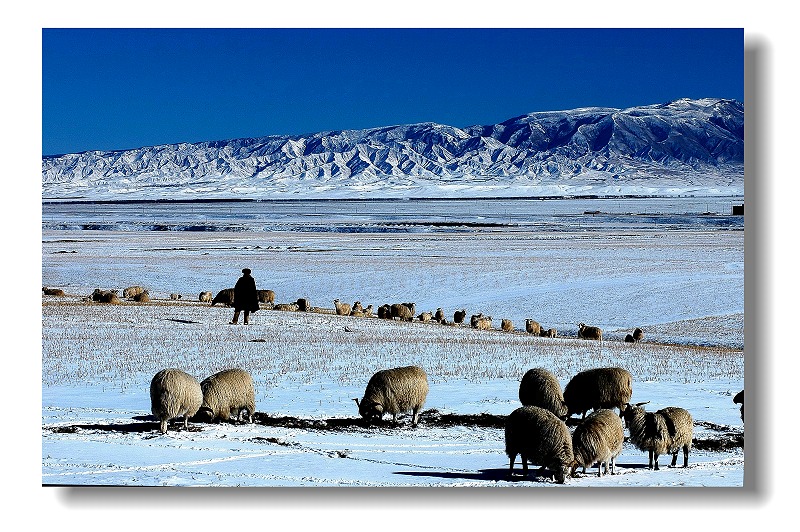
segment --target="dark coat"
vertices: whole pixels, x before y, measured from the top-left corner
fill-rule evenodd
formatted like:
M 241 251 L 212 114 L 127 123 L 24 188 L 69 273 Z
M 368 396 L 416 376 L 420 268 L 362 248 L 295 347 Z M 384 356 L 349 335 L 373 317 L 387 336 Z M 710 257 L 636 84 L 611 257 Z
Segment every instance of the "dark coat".
M 234 288 L 234 300 L 233 302 L 235 310 L 244 310 L 254 312 L 259 310 L 259 305 L 255 279 L 248 274 L 244 274 L 237 282 Z

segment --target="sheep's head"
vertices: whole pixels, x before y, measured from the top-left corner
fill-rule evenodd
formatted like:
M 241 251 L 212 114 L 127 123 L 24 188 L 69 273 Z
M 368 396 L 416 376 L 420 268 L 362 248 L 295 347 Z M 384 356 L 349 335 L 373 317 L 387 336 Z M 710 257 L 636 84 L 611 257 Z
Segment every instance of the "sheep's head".
M 642 406 L 650 402 L 648 401 L 633 404 L 627 403 L 623 405 L 620 409 L 620 417 L 624 419 L 627 427 L 630 422 L 636 415 L 643 414 L 645 410 Z
M 379 421 L 382 417 L 384 412 L 383 405 L 376 401 L 368 401 L 362 400 L 360 403 L 356 398 L 356 403 L 359 409 L 359 414 L 364 418 L 370 420 L 374 419 Z

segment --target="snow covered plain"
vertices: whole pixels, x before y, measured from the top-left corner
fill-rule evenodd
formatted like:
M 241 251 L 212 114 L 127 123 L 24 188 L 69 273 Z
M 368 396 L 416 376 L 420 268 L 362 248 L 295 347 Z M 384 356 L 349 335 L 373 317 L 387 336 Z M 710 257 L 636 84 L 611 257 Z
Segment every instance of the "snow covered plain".
M 742 217 L 728 216 L 730 200 L 565 200 L 561 203 L 480 202 L 419 204 L 414 202 L 360 204 L 358 211 L 334 202 L 271 211 L 238 205 L 43 206 L 42 281 L 67 292 L 64 298 L 42 296 L 42 483 L 50 485 L 214 486 L 448 486 L 559 487 L 543 474 L 509 482 L 500 420 L 517 406 L 518 379 L 529 367 L 547 367 L 564 384 L 579 370 L 605 365 L 625 366 L 635 377 L 633 401 L 649 401 L 648 409 L 682 405 L 694 415 L 697 443 L 688 468 L 646 469 L 647 456 L 626 443 L 615 476 L 578 475 L 564 486 L 742 486 L 744 473 L 744 450 L 735 443 L 744 429 L 732 396 L 744 387 L 744 234 Z M 372 304 L 415 300 L 418 311 L 443 308 L 450 317 L 455 309 L 512 319 L 519 330 L 528 316 L 558 330 L 562 339 L 532 338 L 524 333 L 480 332 L 461 327 L 262 310 L 248 327 L 227 325 L 232 311 L 195 302 L 200 291 L 231 287 L 243 266 L 252 268 L 260 288 L 274 289 L 280 303 L 308 297 L 312 305 L 331 308 L 333 298 Z M 149 381 L 160 368 L 180 367 L 200 378 L 234 365 L 252 372 L 257 388 L 257 424 L 195 424 L 160 435 L 149 413 Z M 365 427 L 359 422 L 354 402 L 375 370 L 415 363 L 427 370 L 432 387 L 420 425 Z M 139 283 L 150 289 L 152 303 L 108 306 L 82 301 L 95 288 L 122 288 Z M 607 340 L 601 344 L 574 339 L 578 321 L 603 327 Z M 645 329 L 645 342 L 634 346 L 620 341 L 636 325 Z M 201 215 L 203 230 L 177 230 Z M 169 293 L 182 293 L 180 302 L 168 301 Z M 74 223 L 100 223 L 91 230 Z

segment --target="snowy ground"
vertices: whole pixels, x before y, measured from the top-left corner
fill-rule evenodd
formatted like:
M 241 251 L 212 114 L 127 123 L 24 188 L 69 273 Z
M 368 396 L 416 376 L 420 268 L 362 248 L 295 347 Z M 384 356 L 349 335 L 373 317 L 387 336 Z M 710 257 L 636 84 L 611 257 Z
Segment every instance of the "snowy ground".
M 600 478 L 587 474 L 569 480 L 567 486 L 742 486 L 745 460 L 741 446 L 713 447 L 742 433 L 743 425 L 731 396 L 744 387 L 743 231 L 706 229 L 591 228 L 571 232 L 493 229 L 417 234 L 368 233 L 127 231 L 42 230 L 42 282 L 71 294 L 64 298 L 42 296 L 42 483 L 50 485 L 243 486 L 436 486 L 561 487 L 534 473 L 527 480 L 507 481 L 502 428 L 477 424 L 472 414 L 506 415 L 518 406 L 518 380 L 527 368 L 542 366 L 554 372 L 563 385 L 579 370 L 604 365 L 626 366 L 634 376 L 634 401 L 649 401 L 648 410 L 670 405 L 686 407 L 694 417 L 697 448 L 690 454 L 690 468 L 646 470 L 647 456 L 627 444 L 618 461 L 619 475 Z M 317 306 L 330 308 L 334 298 L 377 306 L 387 302 L 416 301 L 418 311 L 465 308 L 469 312 L 511 318 L 519 330 L 528 316 L 558 330 L 561 338 L 550 340 L 514 333 L 295 312 L 260 311 L 250 326 L 229 327 L 230 309 L 195 303 L 198 292 L 231 287 L 243 266 L 251 267 L 260 287 L 274 289 L 281 303 L 307 296 Z M 200 378 L 232 365 L 246 368 L 256 378 L 258 422 L 252 425 L 198 424 L 160 436 L 149 414 L 148 386 L 153 374 L 164 367 L 180 367 Z M 420 427 L 365 427 L 352 423 L 338 430 L 321 422 L 358 418 L 353 398 L 361 396 L 368 376 L 380 368 L 419 363 L 428 372 L 432 387 Z M 137 283 L 150 288 L 153 303 L 106 306 L 82 301 L 94 288 L 122 288 Z M 578 321 L 604 327 L 607 340 L 602 345 L 573 338 Z M 635 325 L 644 328 L 647 341 L 635 347 L 620 341 Z M 442 424 L 436 414 L 461 416 L 460 424 Z M 300 419 L 297 425 L 277 421 L 281 415 Z M 172 292 L 184 294 L 177 304 L 166 300 Z

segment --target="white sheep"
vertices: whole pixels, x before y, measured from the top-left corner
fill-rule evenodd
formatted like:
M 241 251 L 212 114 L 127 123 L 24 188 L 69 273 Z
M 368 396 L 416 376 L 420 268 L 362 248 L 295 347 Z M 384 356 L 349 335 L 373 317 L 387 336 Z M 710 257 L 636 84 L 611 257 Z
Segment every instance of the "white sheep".
M 255 393 L 253 380 L 250 374 L 242 369 L 234 368 L 221 371 L 207 378 L 200 383 L 202 394 L 202 404 L 199 409 L 198 415 L 209 421 L 220 419 L 224 421 L 231 419 L 242 421 L 245 410 L 247 414 L 247 421 L 252 422 L 255 411 Z
M 335 299 L 333 303 L 335 307 L 337 315 L 345 316 L 349 316 L 352 310 L 350 304 L 345 303 L 341 303 L 339 299 Z
M 208 291 L 204 291 L 200 293 L 198 298 L 200 302 L 205 302 L 210 303 L 212 300 L 212 292 Z
M 626 406 L 621 413 L 630 432 L 630 440 L 638 449 L 648 452 L 648 468 L 658 470 L 658 457 L 662 454 L 672 454 L 671 468 L 676 466 L 678 450 L 683 449 L 684 459 L 684 467 L 688 467 L 688 455 L 692 444 L 693 422 L 691 415 L 685 409 L 677 407 L 667 407 L 655 412 L 646 412 L 642 405 L 647 402 Z
M 520 383 L 519 392 L 519 398 L 521 403 L 526 406 L 537 406 L 553 412 L 558 418 L 565 419 L 568 411 L 562 392 L 560 384 L 556 377 L 549 371 L 543 368 L 534 368 L 527 371 L 523 376 Z
M 370 378 L 361 401 L 354 399 L 363 418 L 370 420 L 375 419 L 380 420 L 386 412 L 392 414 L 393 422 L 397 423 L 397 414 L 412 410 L 412 425 L 417 426 L 420 412 L 426 400 L 429 389 L 426 372 L 416 365 L 378 371 Z
M 184 428 L 188 429 L 188 419 L 195 415 L 203 402 L 203 395 L 200 384 L 194 377 L 178 369 L 171 368 L 159 371 L 153 378 L 150 385 L 151 411 L 160 421 L 160 432 L 164 435 L 167 431 L 168 421 L 180 417 L 184 417 Z
M 632 394 L 632 376 L 626 369 L 616 367 L 592 368 L 591 369 L 580 372 L 573 377 L 564 388 L 564 399 L 568 407 L 568 417 L 580 413 L 584 419 L 586 412 L 591 409 L 596 410 L 600 408 L 617 408 L 621 410 L 630 401 Z
M 523 406 L 513 411 L 506 420 L 505 433 L 505 450 L 509 460 L 509 476 L 513 476 L 514 472 L 513 466 L 517 455 L 520 454 L 523 470 L 523 475 L 528 476 L 528 461 L 553 471 L 557 483 L 564 483 L 566 475 L 571 472 L 574 462 L 571 434 L 565 423 L 548 410 L 534 406 Z
M 624 427 L 621 419 L 614 411 L 607 409 L 598 409 L 585 418 L 573 433 L 572 439 L 575 462 L 572 473 L 574 477 L 577 467 L 582 466 L 584 474 L 587 467 L 591 467 L 594 463 L 598 463 L 598 476 L 608 473 L 610 463 L 610 474 L 614 474 L 616 457 L 621 453 L 624 439 Z

